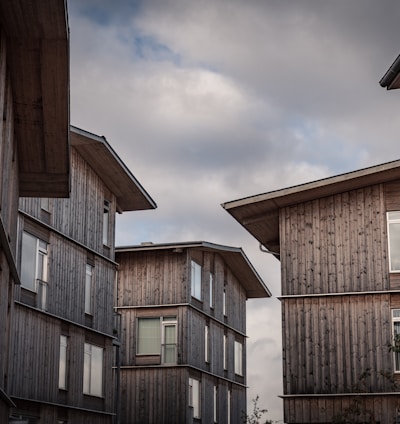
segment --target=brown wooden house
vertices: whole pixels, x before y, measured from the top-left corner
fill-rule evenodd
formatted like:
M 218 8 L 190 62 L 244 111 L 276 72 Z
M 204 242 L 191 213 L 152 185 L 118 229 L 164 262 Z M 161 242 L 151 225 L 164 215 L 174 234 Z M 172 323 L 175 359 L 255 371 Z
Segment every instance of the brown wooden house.
M 11 325 L 11 321 L 14 310 L 14 285 L 20 282 L 16 261 L 18 196 L 39 196 L 66 197 L 69 193 L 69 49 L 66 9 L 64 0 L 43 0 L 34 4 L 27 0 L 11 1 L 0 0 L 0 204 L 0 423 L 7 423 L 12 405 L 10 385 L 13 376 L 9 369 L 10 343 L 17 335 Z
M 394 339 L 400 330 L 400 160 L 389 163 L 310 183 L 225 203 L 223 207 L 267 249 L 280 260 L 282 274 L 283 392 L 285 423 L 371 422 L 390 423 L 400 422 L 400 353 L 393 352 Z
M 188 242 L 172 244 L 144 244 L 137 246 L 116 248 L 116 259 L 119 264 L 116 309 L 121 316 L 121 424 L 143 423 L 241 423 L 246 409 L 246 298 L 269 297 L 270 293 L 241 249 L 204 242 Z
M 11 361 L 8 383 L 9 394 L 16 406 L 13 410 L 13 420 L 19 423 L 111 423 L 115 416 L 113 372 L 114 344 L 116 335 L 113 305 L 116 268 L 114 245 L 116 212 L 155 208 L 155 204 L 103 137 L 71 127 L 71 190 L 69 199 L 35 198 L 21 198 L 18 219 L 18 265 L 21 283 L 16 289 L 14 310 L 11 328 L 16 337 L 12 338 Z

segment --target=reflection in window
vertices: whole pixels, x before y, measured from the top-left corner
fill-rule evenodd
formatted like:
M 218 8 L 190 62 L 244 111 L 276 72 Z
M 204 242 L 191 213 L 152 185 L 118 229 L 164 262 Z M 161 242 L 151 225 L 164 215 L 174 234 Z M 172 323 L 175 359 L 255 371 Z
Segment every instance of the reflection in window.
M 192 260 L 191 263 L 191 295 L 196 298 L 200 300 L 202 299 L 202 268 L 199 264 Z

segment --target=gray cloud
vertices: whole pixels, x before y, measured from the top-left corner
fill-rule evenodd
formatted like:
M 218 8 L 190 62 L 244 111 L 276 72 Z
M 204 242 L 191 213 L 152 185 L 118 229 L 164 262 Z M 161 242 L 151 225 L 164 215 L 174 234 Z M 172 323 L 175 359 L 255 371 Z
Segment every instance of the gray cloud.
M 308 0 L 280 1 L 205 0 L 201 2 L 182 0 L 111 1 L 107 0 L 69 0 L 71 39 L 71 112 L 73 124 L 105 136 L 134 174 L 160 206 L 157 210 L 124 214 L 118 218 L 117 238 L 118 244 L 131 244 L 143 241 L 163 242 L 201 240 L 242 247 L 275 296 L 280 292 L 279 262 L 259 251 L 257 242 L 238 225 L 220 206 L 222 202 L 273 190 L 398 158 L 398 113 L 400 94 L 383 90 L 377 83 L 400 51 L 398 23 L 400 8 L 396 0 L 342 0 L 322 2 Z M 280 303 L 275 300 L 248 301 L 248 348 L 249 400 L 258 393 L 274 419 L 278 419 L 282 408 L 278 395 L 282 393 L 280 347 Z M 264 374 L 253 364 L 263 364 Z

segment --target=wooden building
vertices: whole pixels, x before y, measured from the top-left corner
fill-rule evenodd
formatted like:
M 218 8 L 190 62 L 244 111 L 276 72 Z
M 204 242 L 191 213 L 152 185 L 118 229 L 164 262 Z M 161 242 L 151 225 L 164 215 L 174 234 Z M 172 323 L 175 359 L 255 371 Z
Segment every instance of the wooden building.
M 1 117 L 0 124 L 0 423 L 7 423 L 11 408 L 14 404 L 10 396 L 10 384 L 13 377 L 9 370 L 10 350 L 10 341 L 19 335 L 11 327 L 11 320 L 14 310 L 14 286 L 20 282 L 16 261 L 18 196 L 49 196 L 56 197 L 69 196 L 69 46 L 66 10 L 64 0 L 45 0 L 35 3 L 25 0 L 12 1 L 0 0 L 0 113 Z
M 389 163 L 310 183 L 225 203 L 223 207 L 263 245 L 280 260 L 282 275 L 282 303 L 284 416 L 287 423 L 370 422 L 377 423 L 398 423 L 400 418 L 400 353 L 393 352 L 395 335 L 400 333 L 400 160 Z
M 205 242 L 188 242 L 172 244 L 144 244 L 137 246 L 116 248 L 116 259 L 119 264 L 116 309 L 121 316 L 121 424 L 148 423 L 241 423 L 246 409 L 246 298 L 269 297 L 270 293 L 241 249 L 223 246 Z
M 13 410 L 11 422 L 26 423 L 112 423 L 115 416 L 113 370 L 116 327 L 113 310 L 116 269 L 114 245 L 116 212 L 156 208 L 155 204 L 110 146 L 105 138 L 71 127 L 70 139 L 71 143 L 71 190 L 69 199 L 37 198 L 21 198 L 18 219 L 18 264 L 21 282 L 16 288 L 11 330 L 16 336 L 12 338 L 10 369 L 8 381 L 9 394 L 16 406 Z

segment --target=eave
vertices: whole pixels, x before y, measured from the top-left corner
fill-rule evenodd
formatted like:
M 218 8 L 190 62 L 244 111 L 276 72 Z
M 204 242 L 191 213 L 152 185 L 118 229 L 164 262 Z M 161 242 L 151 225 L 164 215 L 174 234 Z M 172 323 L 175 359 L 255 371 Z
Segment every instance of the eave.
M 227 265 L 231 270 L 245 290 L 247 298 L 256 298 L 271 297 L 271 293 L 248 259 L 243 250 L 237 247 L 232 247 L 201 241 L 194 241 L 192 242 L 171 243 L 159 244 L 147 243 L 139 245 L 130 246 L 116 247 L 116 254 L 128 252 L 134 252 L 162 250 L 171 250 L 179 253 L 186 249 L 197 250 L 218 253 L 223 259 Z
M 280 250 L 279 227 L 279 210 L 282 208 L 348 191 L 354 190 L 371 185 L 378 184 L 400 179 L 400 160 L 391 162 L 312 182 L 279 190 L 253 196 L 224 203 L 222 207 L 229 213 L 251 234 L 264 246 L 279 258 Z
M 400 88 L 400 54 L 395 60 L 393 63 L 382 78 L 379 83 L 382 87 L 387 88 L 387 90 L 397 89 Z
M 99 136 L 75 127 L 71 126 L 71 144 L 99 176 L 100 176 L 111 192 L 115 194 L 117 199 L 117 208 L 119 212 L 139 210 L 155 209 L 157 205 L 122 161 L 109 144 L 104 136 Z
M 70 159 L 69 154 L 69 38 L 66 5 L 65 0 L 43 0 L 34 2 L 27 0 L 0 0 L 0 25 L 6 37 L 7 61 L 13 96 L 14 134 L 17 143 L 20 180 L 19 196 L 52 197 L 68 197 L 70 189 L 69 168 Z

